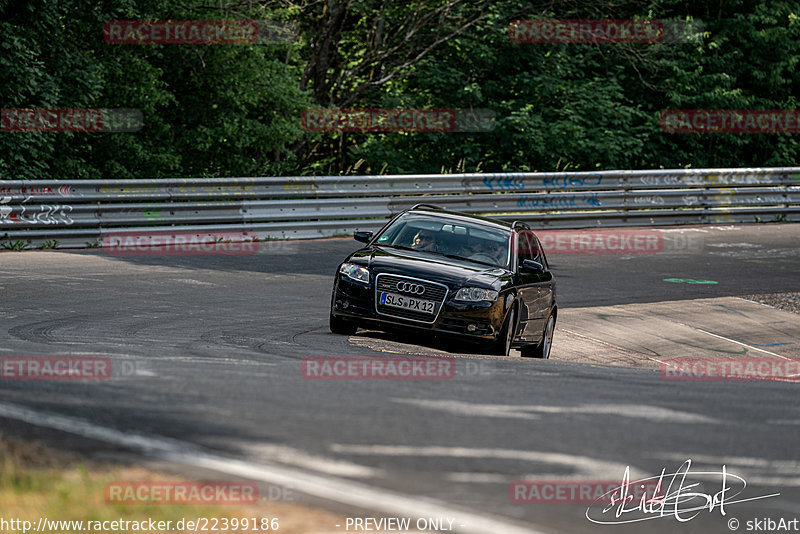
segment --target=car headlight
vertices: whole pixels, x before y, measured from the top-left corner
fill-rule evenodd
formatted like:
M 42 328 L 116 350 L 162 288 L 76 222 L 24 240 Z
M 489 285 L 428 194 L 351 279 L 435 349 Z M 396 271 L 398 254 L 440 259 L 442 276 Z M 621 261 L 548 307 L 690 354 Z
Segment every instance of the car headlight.
M 498 295 L 497 291 L 488 289 L 473 287 L 466 287 L 458 290 L 454 298 L 456 300 L 471 302 L 486 301 L 493 301 L 497 299 Z
M 369 284 L 369 272 L 366 268 L 350 263 L 343 263 L 339 269 L 340 273 L 353 280 L 364 283 Z

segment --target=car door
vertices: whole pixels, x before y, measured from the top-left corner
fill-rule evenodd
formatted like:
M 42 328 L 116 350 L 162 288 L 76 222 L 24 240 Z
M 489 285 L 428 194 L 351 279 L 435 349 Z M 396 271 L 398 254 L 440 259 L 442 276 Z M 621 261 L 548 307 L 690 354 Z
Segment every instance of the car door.
M 519 301 L 520 319 L 520 337 L 523 341 L 538 342 L 542 334 L 552 298 L 553 279 L 543 255 L 539 241 L 530 230 L 523 230 L 516 233 L 516 275 Z M 523 263 L 525 259 L 535 261 L 543 265 L 544 271 L 536 272 L 523 268 Z
M 539 283 L 540 291 L 539 296 L 541 299 L 540 305 L 543 324 L 539 331 L 542 334 L 544 327 L 544 323 L 547 319 L 548 314 L 554 303 L 555 299 L 555 281 L 546 258 L 543 248 L 537 236 L 531 232 L 529 237 L 535 245 L 536 251 L 535 260 L 544 266 L 544 272 L 539 275 Z

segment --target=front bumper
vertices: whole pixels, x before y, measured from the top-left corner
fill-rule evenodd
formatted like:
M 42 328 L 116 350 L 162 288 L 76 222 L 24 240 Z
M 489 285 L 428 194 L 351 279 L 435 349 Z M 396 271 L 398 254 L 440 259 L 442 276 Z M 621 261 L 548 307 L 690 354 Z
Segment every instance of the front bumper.
M 455 290 L 451 288 L 433 322 L 423 322 L 393 315 L 389 312 L 378 312 L 375 302 L 375 283 L 372 277 L 370 285 L 349 280 L 337 273 L 332 300 L 332 313 L 337 316 L 357 321 L 361 325 L 365 327 L 418 330 L 470 339 L 477 341 L 485 340 L 490 341 L 495 340 L 501 330 L 505 316 L 505 304 L 506 296 L 501 294 L 495 302 L 470 302 L 454 301 Z

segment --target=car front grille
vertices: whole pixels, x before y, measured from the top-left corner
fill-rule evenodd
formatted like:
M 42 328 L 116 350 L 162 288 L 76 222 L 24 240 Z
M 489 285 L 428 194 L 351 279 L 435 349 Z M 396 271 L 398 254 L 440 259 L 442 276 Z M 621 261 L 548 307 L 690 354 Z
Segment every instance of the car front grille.
M 380 314 L 423 323 L 433 323 L 438 316 L 449 289 L 443 284 L 405 276 L 386 274 L 378 274 L 376 278 L 376 291 L 375 295 L 376 311 Z M 379 304 L 381 292 L 395 293 L 410 296 L 418 299 L 434 301 L 435 305 L 433 315 Z M 397 285 L 404 282 L 421 286 L 425 289 L 423 294 L 413 293 L 399 290 Z

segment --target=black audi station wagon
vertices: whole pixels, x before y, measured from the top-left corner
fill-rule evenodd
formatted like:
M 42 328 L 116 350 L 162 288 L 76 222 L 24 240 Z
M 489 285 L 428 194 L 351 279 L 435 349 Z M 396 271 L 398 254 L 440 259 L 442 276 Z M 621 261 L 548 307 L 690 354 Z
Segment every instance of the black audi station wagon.
M 539 240 L 527 225 L 519 221 L 511 223 L 450 211 L 434 206 L 421 204 L 398 214 L 377 233 L 355 231 L 354 238 L 367 244 L 346 258 L 335 275 L 330 314 L 330 329 L 333 333 L 351 335 L 360 327 L 387 330 L 426 331 L 441 335 L 458 337 L 480 343 L 493 354 L 508 355 L 511 347 L 518 348 L 523 356 L 549 358 L 557 312 L 555 282 Z

